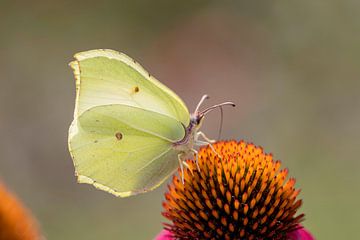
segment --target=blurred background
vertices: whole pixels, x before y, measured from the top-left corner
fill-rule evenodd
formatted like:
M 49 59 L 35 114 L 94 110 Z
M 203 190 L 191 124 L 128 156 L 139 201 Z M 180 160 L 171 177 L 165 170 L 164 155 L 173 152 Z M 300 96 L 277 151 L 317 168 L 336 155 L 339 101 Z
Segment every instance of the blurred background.
M 319 239 L 359 239 L 360 189 L 359 159 L 360 149 L 360 56 L 360 1 L 247 1 L 108 1 L 13 1 L 1 0 L 0 7 L 0 179 L 20 197 L 37 218 L 46 237 L 50 240 L 76 239 L 80 240 L 111 239 L 151 239 L 161 230 L 164 219 L 160 214 L 165 184 L 153 192 L 124 199 L 118 198 L 87 185 L 77 185 L 71 160 L 67 148 L 67 131 L 73 115 L 75 92 L 73 75 L 67 64 L 76 52 L 99 48 L 110 48 L 124 52 L 139 61 L 149 72 L 176 92 L 192 111 L 204 92 L 212 97 L 207 104 L 230 100 L 238 104 L 235 109 L 225 109 L 223 139 L 243 139 L 264 147 L 266 152 L 272 152 L 290 171 L 290 175 L 296 178 L 304 203 L 301 209 L 306 215 L 305 226 Z M 214 112 L 208 116 L 203 130 L 211 137 L 216 137 L 219 124 L 219 114 Z

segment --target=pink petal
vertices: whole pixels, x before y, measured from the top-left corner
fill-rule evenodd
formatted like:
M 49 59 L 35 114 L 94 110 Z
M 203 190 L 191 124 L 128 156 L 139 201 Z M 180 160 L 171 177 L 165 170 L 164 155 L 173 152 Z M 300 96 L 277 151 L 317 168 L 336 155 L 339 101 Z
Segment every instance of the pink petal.
M 299 229 L 294 231 L 289 234 L 288 233 L 289 240 L 315 240 L 315 239 L 306 229 L 302 228 Z M 156 237 L 154 240 L 173 240 L 172 235 L 169 231 L 165 230 L 162 230 Z
M 172 239 L 172 234 L 168 231 L 164 229 L 165 230 L 163 230 L 156 236 L 154 240 L 172 240 L 173 238 Z
M 288 236 L 290 240 L 315 240 L 315 239 L 305 228 L 301 228 L 294 231 L 287 235 Z

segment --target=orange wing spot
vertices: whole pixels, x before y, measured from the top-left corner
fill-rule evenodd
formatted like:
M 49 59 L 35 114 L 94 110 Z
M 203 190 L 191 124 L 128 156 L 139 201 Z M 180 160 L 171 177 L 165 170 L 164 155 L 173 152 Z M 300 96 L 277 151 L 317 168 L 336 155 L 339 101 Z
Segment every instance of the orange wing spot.
M 141 89 L 137 86 L 134 86 L 131 90 L 131 94 L 135 94 L 139 92 L 140 90 Z
M 115 137 L 118 139 L 116 140 L 121 140 L 123 138 L 123 134 L 119 132 L 118 131 L 115 135 Z

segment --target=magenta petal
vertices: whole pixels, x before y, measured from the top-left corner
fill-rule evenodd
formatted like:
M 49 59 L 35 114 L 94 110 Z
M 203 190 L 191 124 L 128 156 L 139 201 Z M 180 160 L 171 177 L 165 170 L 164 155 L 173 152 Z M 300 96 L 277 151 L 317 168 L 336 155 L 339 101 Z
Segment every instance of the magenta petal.
M 294 231 L 287 235 L 289 239 L 290 240 L 315 240 L 315 239 L 306 229 L 302 228 L 299 229 Z M 165 230 L 163 230 L 156 236 L 155 240 L 173 240 L 172 235 L 169 231 Z
M 168 231 L 164 229 L 165 230 L 163 230 L 156 236 L 154 240 L 172 240 L 173 238 L 172 239 L 172 234 Z
M 305 228 L 301 228 L 294 231 L 287 235 L 288 236 L 290 240 L 315 240 L 315 239 Z

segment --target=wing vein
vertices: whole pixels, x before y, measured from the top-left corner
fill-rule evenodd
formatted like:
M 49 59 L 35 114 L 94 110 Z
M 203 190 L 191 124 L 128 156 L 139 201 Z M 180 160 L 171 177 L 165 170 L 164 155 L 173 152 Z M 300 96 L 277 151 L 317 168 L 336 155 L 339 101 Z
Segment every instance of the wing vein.
M 164 155 L 171 150 L 171 147 L 170 147 L 163 152 L 149 161 L 148 163 L 136 171 L 136 175 L 138 173 L 154 162 L 154 161 L 158 159 Z M 132 176 L 136 176 L 135 174 Z

